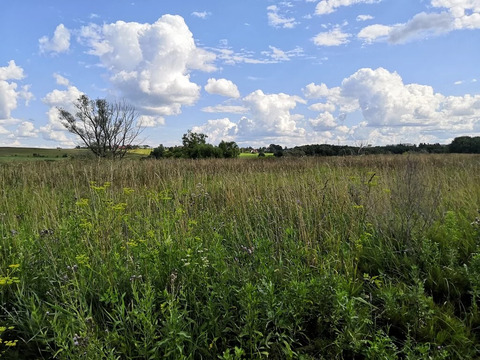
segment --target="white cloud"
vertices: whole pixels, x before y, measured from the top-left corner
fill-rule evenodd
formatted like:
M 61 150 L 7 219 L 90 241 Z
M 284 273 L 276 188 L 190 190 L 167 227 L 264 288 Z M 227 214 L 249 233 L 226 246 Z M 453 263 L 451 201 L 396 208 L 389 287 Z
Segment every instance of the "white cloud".
M 321 0 L 317 5 L 315 11 L 315 15 L 322 15 L 329 14 L 335 12 L 337 8 L 342 7 L 349 6 L 362 3 L 369 4 L 377 3 L 382 0 Z
M 143 116 L 139 116 L 137 125 L 142 128 L 153 127 L 162 126 L 160 125 L 165 125 L 165 120 L 163 117 L 153 116 L 141 115 Z
M 11 134 L 9 133 L 11 132 L 6 129 L 1 125 L 0 126 L 0 135 L 4 135 Z
M 434 93 L 432 87 L 414 84 L 404 85 L 401 77 L 396 73 L 392 73 L 382 68 L 374 70 L 366 68 L 358 70 L 357 72 L 342 82 L 342 89 L 341 96 L 348 98 L 352 98 L 358 100 L 359 105 L 365 120 L 371 125 L 407 124 L 418 123 L 424 124 L 431 121 L 440 103 L 440 96 Z
M 206 134 L 210 143 L 217 144 L 222 141 L 234 141 L 238 130 L 238 125 L 235 123 L 230 121 L 229 118 L 222 118 L 224 119 L 209 120 L 204 124 L 200 126 L 196 126 L 192 128 L 192 132 L 202 133 Z
M 29 85 L 22 86 L 18 91 L 18 83 L 10 80 L 22 80 L 25 76 L 22 68 L 16 65 L 14 60 L 10 60 L 7 67 L 0 67 L 0 120 L 7 120 L 11 118 L 11 112 L 17 108 L 19 98 L 24 99 L 27 105 L 29 100 L 33 98 L 33 94 L 29 90 Z
M 72 113 L 76 111 L 74 104 L 79 97 L 83 94 L 79 89 L 69 83 L 68 80 L 57 74 L 53 74 L 55 78 L 60 85 L 64 85 L 67 84 L 67 90 L 62 90 L 56 89 L 47 94 L 41 101 L 49 107 L 49 110 L 47 111 L 48 123 L 40 128 L 39 131 L 45 140 L 54 141 L 61 144 L 63 146 L 71 146 L 75 144 L 67 135 L 68 133 L 66 129 L 62 124 L 60 120 L 59 113 L 57 108 L 62 108 Z
M 276 142 L 280 142 L 286 145 L 292 145 L 304 138 L 306 134 L 305 130 L 301 125 L 302 120 L 304 119 L 303 115 L 292 113 L 298 104 L 304 104 L 307 102 L 299 97 L 282 93 L 272 94 L 266 94 L 261 90 L 256 90 L 242 99 L 244 106 L 231 106 L 235 113 L 244 113 L 247 115 L 241 117 L 238 122 L 234 122 L 227 118 L 214 120 L 210 120 L 206 123 L 193 129 L 195 131 L 203 132 L 210 136 L 213 141 L 227 140 L 231 140 L 250 145 L 264 145 L 263 142 L 269 143 Z M 218 106 L 219 109 L 224 106 Z M 224 107 L 228 109 L 229 105 Z
M 320 98 L 328 96 L 330 92 L 326 84 L 322 83 L 319 85 L 313 84 L 315 83 L 309 83 L 303 90 L 304 95 L 308 98 Z
M 422 12 L 415 15 L 412 19 L 405 23 L 390 26 L 380 25 L 375 25 L 362 29 L 358 36 L 369 42 L 386 39 L 390 42 L 396 44 L 426 38 L 430 36 L 436 36 L 456 30 L 469 29 L 480 29 L 480 4 L 478 0 L 432 0 L 431 4 L 433 8 L 445 10 L 441 12 Z
M 423 12 L 416 15 L 409 21 L 405 24 L 393 27 L 392 31 L 389 34 L 389 42 L 394 43 L 402 43 L 419 38 L 424 38 L 430 35 L 436 35 L 448 32 L 452 30 L 452 16 L 448 13 L 427 13 Z
M 357 22 L 366 21 L 374 19 L 374 17 L 370 15 L 358 15 L 356 18 L 356 20 Z
M 89 53 L 99 57 L 101 63 L 111 74 L 110 81 L 118 92 L 130 102 L 134 103 L 144 115 L 161 117 L 169 115 L 179 114 L 183 105 L 192 105 L 199 99 L 201 87 L 190 80 L 190 74 L 193 70 L 212 71 L 216 69 L 213 63 L 215 59 L 215 54 L 197 47 L 192 34 L 181 16 L 165 15 L 152 24 L 120 21 L 100 26 L 92 24 L 81 29 L 80 41 L 86 44 L 90 49 Z
M 375 69 L 363 68 L 344 79 L 340 87 L 328 89 L 325 84 L 317 85 L 313 83 L 306 86 L 304 93 L 310 98 L 325 98 L 328 102 L 310 105 L 309 109 L 320 113 L 317 117 L 308 121 L 321 139 L 328 139 L 326 131 L 332 136 L 330 140 L 355 141 L 377 144 L 389 144 L 403 142 L 441 142 L 450 141 L 452 137 L 464 134 L 480 133 L 480 95 L 446 96 L 434 92 L 433 87 L 417 84 L 405 84 L 400 75 L 382 68 Z M 362 120 L 358 125 L 338 124 L 353 114 L 356 117 L 361 116 Z
M 316 46 L 337 46 L 345 44 L 349 42 L 348 38 L 352 35 L 347 33 L 342 32 L 341 28 L 337 26 L 334 29 L 327 32 L 322 32 L 318 34 L 312 39 Z
M 18 92 L 16 91 L 17 85 L 16 83 L 10 83 L 2 80 L 0 83 L 0 119 L 8 119 L 11 115 L 11 111 L 17 107 Z
M 267 13 L 269 25 L 278 28 L 285 28 L 289 29 L 293 28 L 298 24 L 295 19 L 296 18 L 291 17 L 287 17 L 286 15 L 282 13 L 282 9 L 276 5 L 271 5 L 267 7 Z
M 332 129 L 338 126 L 337 122 L 336 124 L 335 118 L 330 112 L 323 112 L 318 115 L 317 118 L 308 120 L 314 129 Z
M 290 57 L 282 50 L 273 46 L 269 46 L 272 52 L 272 55 L 271 55 L 273 59 L 281 61 L 289 61 L 290 59 Z
M 249 109 L 243 106 L 233 105 L 217 105 L 215 106 L 210 106 L 202 108 L 203 113 L 204 112 L 211 113 L 226 113 L 239 114 L 243 114 L 247 112 L 248 110 Z
M 476 29 L 480 28 L 480 4 L 478 0 L 432 0 L 431 3 L 433 7 L 441 8 L 445 8 L 449 11 L 453 18 L 453 24 L 456 29 Z
M 210 94 L 215 94 L 228 97 L 235 98 L 239 98 L 240 94 L 238 89 L 236 85 L 231 81 L 226 79 L 218 79 L 210 78 L 205 86 L 205 90 Z
M 55 79 L 57 84 L 60 85 L 65 86 L 69 86 L 69 80 L 61 75 L 56 73 L 54 73 L 53 76 Z
M 305 104 L 306 102 L 298 96 L 294 96 L 282 93 L 274 94 L 264 94 L 262 90 L 256 90 L 248 95 L 243 99 L 245 106 L 248 107 L 251 117 L 242 121 L 239 125 L 241 133 L 245 132 L 256 135 L 262 134 L 277 135 L 299 136 L 304 134 L 304 129 L 297 127 L 297 122 L 303 118 L 303 115 L 297 114 L 292 114 L 291 111 L 300 103 Z
M 192 16 L 197 17 L 202 19 L 206 19 L 207 17 L 211 15 L 211 13 L 206 11 L 198 12 L 199 11 L 195 11 L 191 13 Z
M 220 48 L 212 48 L 209 50 L 216 51 L 218 59 L 229 65 L 233 65 L 241 63 L 252 64 L 270 64 L 288 61 L 293 58 L 304 56 L 303 48 L 297 46 L 293 49 L 289 50 L 282 50 L 273 46 L 269 46 L 269 50 L 263 51 L 261 53 L 262 57 L 257 56 L 254 52 L 243 49 L 240 51 L 235 51 L 228 47 L 228 42 L 222 41 Z
M 332 103 L 316 103 L 311 105 L 307 108 L 310 110 L 318 112 L 328 112 L 332 113 L 336 110 L 336 106 Z
M 24 78 L 25 76 L 23 70 L 24 69 L 18 66 L 17 66 L 14 60 L 10 60 L 7 67 L 0 67 L 0 81 L 13 80 L 20 80 Z
M 16 131 L 15 134 L 16 137 L 26 138 L 30 138 L 37 137 L 38 135 L 38 131 L 35 127 L 33 123 L 26 121 L 24 121 L 18 126 Z
M 362 40 L 366 43 L 371 43 L 378 40 L 382 39 L 386 39 L 391 32 L 393 28 L 390 26 L 388 26 L 377 24 L 369 26 L 368 26 L 364 28 L 358 33 L 357 37 Z
M 46 35 L 39 39 L 39 43 L 40 51 L 43 52 L 60 53 L 68 51 L 70 44 L 70 32 L 63 24 L 59 24 L 55 30 L 52 38 L 50 40 Z

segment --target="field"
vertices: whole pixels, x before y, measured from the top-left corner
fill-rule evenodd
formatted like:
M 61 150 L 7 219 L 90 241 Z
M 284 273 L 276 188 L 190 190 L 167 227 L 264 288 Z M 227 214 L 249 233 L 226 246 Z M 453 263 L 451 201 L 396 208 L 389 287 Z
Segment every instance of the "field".
M 89 156 L 89 150 L 71 149 L 52 149 L 30 148 L 1 147 L 0 147 L 0 162 L 13 161 L 33 161 L 44 160 L 49 161 L 58 160 L 62 160 L 69 157 L 76 156 Z
M 0 147 L 0 163 L 15 161 L 53 161 L 71 159 L 73 158 L 88 159 L 92 158 L 92 152 L 87 149 L 63 149 L 59 148 L 55 149 L 37 148 L 4 147 Z M 136 149 L 134 150 L 130 150 L 125 157 L 134 158 L 138 158 L 148 156 L 152 149 Z
M 7 359 L 439 359 L 471 359 L 480 357 L 480 219 L 480 156 L 468 155 L 406 155 L 287 159 L 152 160 L 92 161 L 77 159 L 54 162 L 5 162 L 0 165 L 0 350 Z

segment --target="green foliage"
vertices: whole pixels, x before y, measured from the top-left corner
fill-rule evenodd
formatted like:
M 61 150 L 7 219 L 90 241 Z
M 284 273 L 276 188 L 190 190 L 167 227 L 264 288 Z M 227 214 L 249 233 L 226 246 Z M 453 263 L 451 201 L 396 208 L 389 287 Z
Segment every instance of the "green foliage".
M 235 158 L 239 156 L 240 152 L 240 150 L 238 146 L 235 142 L 226 142 L 222 140 L 218 146 L 222 152 L 224 158 Z
M 476 153 L 476 154 L 480 153 L 480 137 L 461 136 L 454 139 L 450 145 L 449 144 L 449 149 L 451 153 Z
M 88 161 L 9 163 L 3 165 L 0 181 L 0 350 L 5 358 L 112 359 L 395 359 L 470 359 L 479 357 L 480 229 L 477 208 L 480 201 L 480 166 L 477 157 L 469 155 L 409 156 L 282 159 L 278 161 L 208 159 L 110 162 Z
M 149 156 L 157 159 L 164 157 L 197 159 L 216 158 L 235 158 L 239 156 L 240 152 L 238 145 L 234 142 L 227 142 L 223 141 L 217 146 L 206 143 L 207 135 L 199 133 L 195 133 L 190 130 L 185 134 L 183 135 L 182 140 L 183 146 L 171 147 L 166 149 L 161 145 L 153 150 Z
M 150 154 L 150 157 L 157 159 L 164 157 L 165 153 L 165 149 L 163 145 L 161 143 L 160 145 L 152 150 Z

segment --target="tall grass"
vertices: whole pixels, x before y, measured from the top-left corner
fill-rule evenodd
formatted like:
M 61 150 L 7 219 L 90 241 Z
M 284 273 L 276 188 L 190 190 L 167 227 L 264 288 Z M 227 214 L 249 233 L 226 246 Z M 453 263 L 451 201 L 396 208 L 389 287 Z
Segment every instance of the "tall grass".
M 0 350 L 5 358 L 114 359 L 238 359 L 245 358 L 362 359 L 467 359 L 479 356 L 480 245 L 478 211 L 480 207 L 480 157 L 464 155 L 411 155 L 332 158 L 127 161 L 116 162 L 78 161 L 3 164 L 0 171 Z

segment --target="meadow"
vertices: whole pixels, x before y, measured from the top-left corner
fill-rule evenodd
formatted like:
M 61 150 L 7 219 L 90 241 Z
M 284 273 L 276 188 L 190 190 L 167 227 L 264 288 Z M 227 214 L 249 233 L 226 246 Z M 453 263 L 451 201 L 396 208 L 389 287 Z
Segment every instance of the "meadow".
M 76 159 L 63 161 L 7 162 L 0 164 L 0 352 L 5 359 L 438 359 L 470 359 L 480 357 L 480 213 L 480 157 L 476 155 L 409 155 L 393 156 L 186 160 L 182 159 L 102 161 Z

